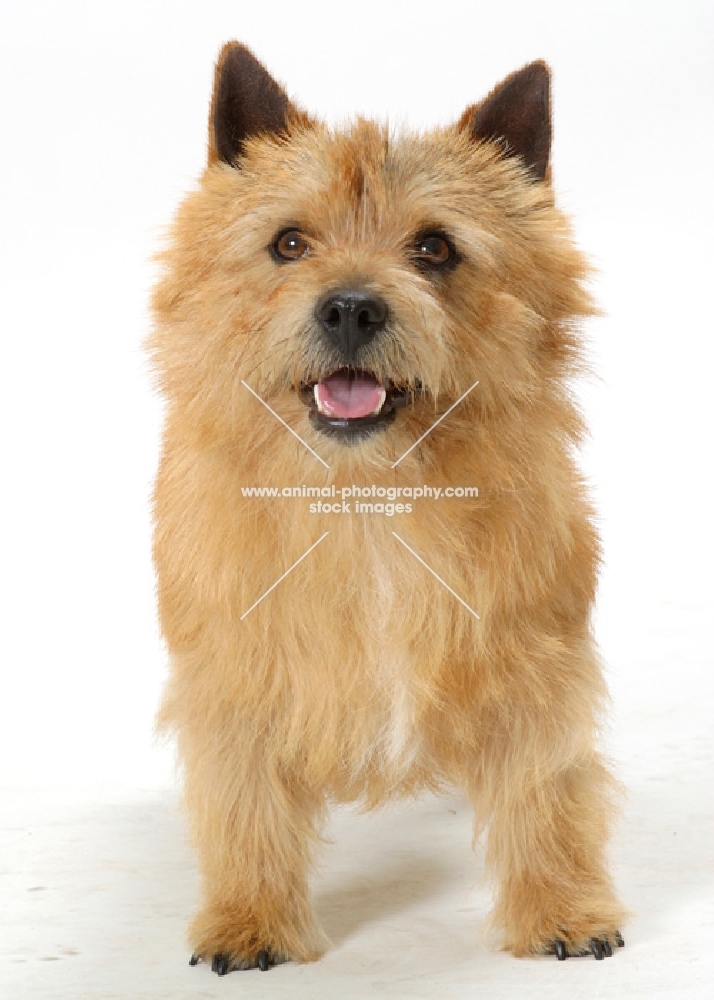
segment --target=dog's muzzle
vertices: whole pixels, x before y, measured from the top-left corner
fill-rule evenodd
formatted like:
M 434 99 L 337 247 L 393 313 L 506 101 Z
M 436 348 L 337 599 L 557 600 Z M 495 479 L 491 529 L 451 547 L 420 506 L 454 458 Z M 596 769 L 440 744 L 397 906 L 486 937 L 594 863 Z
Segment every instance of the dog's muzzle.
M 359 366 L 364 350 L 385 329 L 389 309 L 383 298 L 372 291 L 360 288 L 343 288 L 330 291 L 318 300 L 313 312 L 324 337 L 341 365 L 318 381 L 305 382 L 300 385 L 300 397 L 310 408 L 310 417 L 314 425 L 322 431 L 347 441 L 356 440 L 391 423 L 400 407 L 405 406 L 416 390 L 399 387 L 390 380 L 383 381 L 375 373 Z

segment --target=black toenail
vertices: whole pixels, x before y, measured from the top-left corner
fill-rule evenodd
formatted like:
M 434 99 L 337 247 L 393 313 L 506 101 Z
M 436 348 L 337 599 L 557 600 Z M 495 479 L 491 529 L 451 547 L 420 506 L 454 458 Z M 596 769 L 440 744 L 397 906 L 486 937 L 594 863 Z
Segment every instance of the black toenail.
M 212 971 L 220 976 L 224 976 L 231 971 L 231 964 L 229 956 L 223 953 L 219 953 L 213 956 L 212 965 Z

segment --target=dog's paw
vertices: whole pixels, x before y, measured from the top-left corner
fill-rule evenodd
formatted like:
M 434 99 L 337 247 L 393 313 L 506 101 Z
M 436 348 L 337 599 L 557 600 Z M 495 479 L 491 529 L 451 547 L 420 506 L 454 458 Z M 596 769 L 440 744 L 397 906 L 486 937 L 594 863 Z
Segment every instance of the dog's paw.
M 203 960 L 207 964 L 210 960 L 211 970 L 219 976 L 223 976 L 233 971 L 258 968 L 262 971 L 267 971 L 274 966 L 288 961 L 287 956 L 282 955 L 270 949 L 261 949 L 252 955 L 248 955 L 225 952 L 218 952 L 212 955 L 193 953 L 189 963 L 193 967 Z
M 264 971 L 288 961 L 309 962 L 318 959 L 329 943 L 315 922 L 306 904 L 299 908 L 293 899 L 279 910 L 274 901 L 264 896 L 247 906 L 234 903 L 210 902 L 196 916 L 188 934 L 193 953 L 189 963 L 193 966 L 204 963 L 220 976 L 239 970 L 257 969 Z
M 592 954 L 597 961 L 601 960 L 606 957 L 613 957 L 613 944 L 618 947 L 623 948 L 625 943 L 620 931 L 615 931 L 610 935 L 590 938 L 585 946 L 581 944 L 574 944 L 563 938 L 557 938 L 548 952 L 555 955 L 559 961 L 563 961 L 570 956 L 580 957 Z

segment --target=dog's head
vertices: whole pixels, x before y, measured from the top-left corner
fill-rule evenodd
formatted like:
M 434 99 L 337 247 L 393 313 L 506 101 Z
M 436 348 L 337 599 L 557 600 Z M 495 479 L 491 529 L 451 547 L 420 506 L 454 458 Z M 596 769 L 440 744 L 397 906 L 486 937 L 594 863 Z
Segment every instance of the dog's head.
M 177 217 L 171 246 L 163 257 L 168 268 L 153 300 L 158 323 L 152 344 L 167 395 L 198 426 L 231 435 L 244 428 L 249 386 L 304 436 L 329 435 L 337 445 L 377 446 L 392 434 L 395 447 L 412 440 L 477 380 L 480 388 L 470 401 L 480 417 L 526 409 L 546 382 L 559 379 L 576 354 L 571 318 L 588 311 L 583 262 L 568 238 L 567 225 L 553 203 L 549 169 L 550 133 L 549 69 L 538 61 L 507 78 L 482 102 L 467 109 L 457 124 L 425 135 L 392 136 L 386 127 L 362 119 L 336 132 L 304 114 L 245 47 L 232 42 L 224 47 L 217 65 L 210 119 L 208 165 L 198 190 L 188 197 Z

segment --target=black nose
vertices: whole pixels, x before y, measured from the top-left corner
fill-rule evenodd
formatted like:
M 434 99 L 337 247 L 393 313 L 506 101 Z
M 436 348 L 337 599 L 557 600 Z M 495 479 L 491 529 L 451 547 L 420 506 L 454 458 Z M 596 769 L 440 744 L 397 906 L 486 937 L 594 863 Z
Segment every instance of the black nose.
M 383 299 L 370 292 L 349 289 L 330 292 L 318 302 L 315 312 L 318 320 L 331 341 L 341 347 L 346 360 L 352 360 L 360 347 L 370 342 L 378 332 L 384 328 L 388 312 L 386 304 Z

